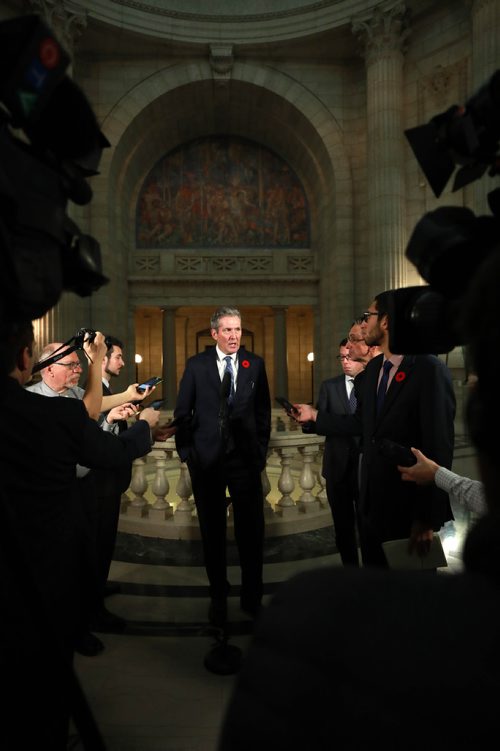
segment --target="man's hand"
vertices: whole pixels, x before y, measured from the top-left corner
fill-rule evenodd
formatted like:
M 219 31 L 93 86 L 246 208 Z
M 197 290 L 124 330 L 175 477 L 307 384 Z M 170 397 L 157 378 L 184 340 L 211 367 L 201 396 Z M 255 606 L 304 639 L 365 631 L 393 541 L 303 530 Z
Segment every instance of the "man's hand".
M 417 520 L 413 522 L 410 533 L 409 550 L 410 553 L 416 552 L 421 557 L 425 557 L 429 552 L 434 533 L 432 528 L 429 528 L 427 524 Z
M 105 341 L 105 335 L 101 332 L 96 332 L 93 342 L 89 342 L 89 335 L 86 334 L 83 345 L 84 351 L 89 359 L 89 363 L 98 363 L 100 370 L 102 360 L 106 354 L 107 348 Z
M 147 421 L 151 429 L 154 429 L 158 424 L 160 415 L 158 410 L 149 407 L 145 407 L 140 413 L 138 419 Z
M 137 413 L 138 407 L 131 403 L 125 403 L 125 404 L 112 408 L 108 413 L 106 417 L 106 421 L 110 424 L 119 420 L 125 420 Z
M 302 424 L 310 421 L 315 422 L 317 417 L 318 412 L 315 408 L 308 404 L 294 404 L 294 409 L 297 411 L 289 415 L 292 417 L 298 422 Z
M 155 441 L 164 441 L 168 440 L 171 436 L 175 434 L 178 426 L 170 426 L 169 424 L 165 424 L 160 426 L 160 425 L 153 430 L 153 437 Z
M 139 384 L 135 382 L 134 384 L 130 384 L 126 390 L 125 395 L 127 395 L 127 401 L 141 401 L 144 399 L 155 390 L 155 387 L 149 387 L 143 391 L 139 391 L 137 388 Z
M 410 467 L 398 466 L 398 469 L 401 473 L 401 479 L 407 481 L 412 481 L 419 485 L 424 485 L 434 483 L 436 473 L 440 466 L 435 462 L 429 459 L 420 451 L 412 447 L 411 450 L 417 459 L 417 463 Z

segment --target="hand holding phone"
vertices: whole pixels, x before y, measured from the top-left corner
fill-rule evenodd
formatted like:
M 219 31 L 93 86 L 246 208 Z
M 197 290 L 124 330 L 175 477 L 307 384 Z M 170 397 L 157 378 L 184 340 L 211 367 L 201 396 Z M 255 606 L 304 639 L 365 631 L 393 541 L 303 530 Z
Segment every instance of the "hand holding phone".
M 298 411 L 289 400 L 284 397 L 277 396 L 275 398 L 278 403 L 284 408 L 288 415 L 295 416 L 298 412 Z
M 147 405 L 148 406 L 156 410 L 161 410 L 164 404 L 164 400 L 163 399 L 159 399 L 152 402 L 151 404 Z
M 151 378 L 146 381 L 145 381 L 137 386 L 137 390 L 142 393 L 143 392 L 147 390 L 147 389 L 157 385 L 162 382 L 163 379 L 160 377 L 151 377 Z

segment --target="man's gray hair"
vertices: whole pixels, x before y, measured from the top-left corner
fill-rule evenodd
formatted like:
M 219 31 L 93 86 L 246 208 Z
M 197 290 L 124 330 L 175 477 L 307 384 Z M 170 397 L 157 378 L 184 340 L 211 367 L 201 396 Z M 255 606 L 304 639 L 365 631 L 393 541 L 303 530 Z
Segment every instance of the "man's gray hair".
M 212 314 L 210 322 L 210 329 L 218 330 L 220 323 L 220 318 L 229 316 L 232 317 L 237 317 L 241 320 L 241 313 L 237 308 L 224 306 L 219 308 Z

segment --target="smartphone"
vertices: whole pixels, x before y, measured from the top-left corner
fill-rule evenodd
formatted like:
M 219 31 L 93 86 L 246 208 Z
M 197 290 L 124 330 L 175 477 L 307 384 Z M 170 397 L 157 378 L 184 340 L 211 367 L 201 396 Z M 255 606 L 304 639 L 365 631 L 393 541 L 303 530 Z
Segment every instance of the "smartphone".
M 137 386 L 137 390 L 140 392 L 144 392 L 148 387 L 155 386 L 162 382 L 163 379 L 160 377 L 153 377 Z
M 163 406 L 164 404 L 164 400 L 162 399 L 158 400 L 156 400 L 151 403 L 152 404 L 146 405 L 156 410 L 160 410 Z
M 297 411 L 291 402 L 287 399 L 286 398 L 277 396 L 276 398 L 275 396 L 276 401 L 286 410 L 287 414 L 292 415 L 296 414 L 298 412 Z
M 377 442 L 378 449 L 380 454 L 393 463 L 400 466 L 411 466 L 415 464 L 417 460 L 410 448 L 399 444 L 384 438 Z

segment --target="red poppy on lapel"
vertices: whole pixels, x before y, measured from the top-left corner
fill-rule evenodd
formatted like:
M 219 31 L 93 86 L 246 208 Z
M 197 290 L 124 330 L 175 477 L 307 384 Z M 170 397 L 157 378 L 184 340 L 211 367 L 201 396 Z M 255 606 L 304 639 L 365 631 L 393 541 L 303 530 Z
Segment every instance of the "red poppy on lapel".
M 406 373 L 403 371 L 398 371 L 395 375 L 395 379 L 397 382 L 401 382 L 405 380 L 406 376 Z
M 248 360 L 242 360 L 241 365 L 245 368 L 249 368 L 250 366 L 250 364 Z

